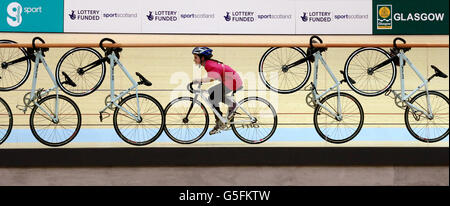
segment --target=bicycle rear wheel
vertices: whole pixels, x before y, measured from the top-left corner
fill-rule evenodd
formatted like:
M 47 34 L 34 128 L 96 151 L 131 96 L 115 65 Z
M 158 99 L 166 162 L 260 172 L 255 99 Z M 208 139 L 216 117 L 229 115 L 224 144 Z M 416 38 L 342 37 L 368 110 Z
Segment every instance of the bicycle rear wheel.
M 430 143 L 437 142 L 443 139 L 449 135 L 449 99 L 443 94 L 439 92 L 435 91 L 429 91 L 430 104 L 432 111 L 433 115 L 432 119 L 427 118 L 424 114 L 415 112 L 408 106 L 405 111 L 404 117 L 406 126 L 411 135 L 418 140 L 423 142 Z M 425 111 L 428 111 L 427 95 L 425 91 L 423 91 L 412 98 L 410 102 L 413 105 Z
M 347 60 L 345 66 L 344 71 L 344 75 L 350 88 L 357 93 L 364 96 L 376 96 L 385 93 L 393 84 L 395 80 L 396 76 L 396 67 L 393 61 L 371 73 L 370 69 L 376 66 L 390 58 L 390 54 L 384 50 L 380 48 L 360 48 L 352 53 Z M 356 83 L 352 83 L 348 79 L 353 79 Z
M 308 61 L 284 71 L 283 70 L 286 66 L 296 61 L 306 57 L 306 53 L 300 48 L 296 47 L 272 47 L 265 52 L 262 57 L 259 64 L 259 75 L 261 79 L 267 88 L 278 93 L 285 94 L 292 93 L 302 88 L 306 83 L 309 78 L 311 69 L 310 62 Z
M 11 62 L 18 59 L 27 56 L 26 50 L 23 48 L 0 48 L 0 62 L 1 66 L 0 71 L 0 91 L 8 91 L 16 89 L 22 85 L 23 85 L 29 76 L 31 68 L 31 61 L 28 59 L 14 63 Z M 16 42 L 8 40 L 0 40 L 0 44 L 15 44 Z M 13 64 L 7 64 L 11 63 Z
M 13 116 L 10 108 L 6 102 L 1 98 L 0 99 L 0 144 L 1 144 L 6 141 L 11 132 L 13 124 Z
M 57 83 L 60 88 L 67 94 L 71 96 L 84 96 L 88 95 L 92 93 L 99 88 L 103 81 L 105 77 L 106 68 L 104 62 L 97 65 L 84 72 L 79 69 L 87 66 L 97 60 L 101 59 L 102 55 L 94 49 L 90 48 L 73 48 L 64 54 L 60 59 L 57 65 L 55 73 Z M 63 72 L 68 75 L 71 80 L 76 84 L 76 88 L 70 85 L 65 83 L 65 78 Z
M 137 104 L 139 100 L 141 120 L 137 121 L 126 112 L 118 107 L 115 108 L 113 118 L 113 122 L 116 133 L 120 136 L 120 138 L 129 144 L 137 146 L 143 146 L 151 143 L 158 139 L 163 130 L 165 119 L 162 106 L 157 100 L 150 96 L 145 94 L 139 94 L 137 99 L 135 93 L 126 97 L 121 101 L 120 100 L 119 105 L 134 115 L 138 117 L 138 109 Z
M 340 96 L 341 108 L 342 119 L 338 120 L 334 115 L 319 105 L 316 106 L 313 117 L 315 129 L 322 138 L 328 142 L 338 144 L 347 142 L 353 139 L 360 131 L 363 125 L 364 119 L 364 112 L 362 107 L 358 100 L 349 94 L 340 92 Z M 333 93 L 320 100 L 320 103 L 325 106 L 333 112 L 337 114 L 338 93 Z
M 182 144 L 191 144 L 198 141 L 204 136 L 207 131 L 209 124 L 209 117 L 208 113 L 206 109 L 202 103 L 198 101 L 194 101 L 193 97 L 179 97 L 179 98 L 172 100 L 167 106 L 165 110 L 166 120 L 166 124 L 164 129 L 169 138 L 175 142 Z M 187 116 L 189 109 L 190 111 L 189 116 Z
M 30 127 L 33 134 L 37 140 L 45 145 L 55 147 L 64 145 L 72 141 L 78 133 L 81 127 L 81 113 L 75 102 L 66 96 L 59 95 L 57 100 L 56 95 L 51 95 L 45 97 L 38 101 L 38 104 L 41 105 L 42 109 L 35 105 L 32 110 L 30 116 Z M 55 116 L 55 108 L 58 103 L 58 121 L 53 121 L 47 114 L 48 112 L 52 117 Z
M 231 127 L 235 135 L 241 140 L 246 143 L 251 144 L 258 144 L 262 143 L 266 141 L 273 135 L 276 130 L 278 121 L 277 120 L 277 114 L 273 106 L 266 100 L 262 98 L 258 97 L 247 97 L 239 102 L 240 107 L 236 111 L 235 115 L 231 121 L 232 122 Z M 248 114 L 255 119 L 252 121 Z

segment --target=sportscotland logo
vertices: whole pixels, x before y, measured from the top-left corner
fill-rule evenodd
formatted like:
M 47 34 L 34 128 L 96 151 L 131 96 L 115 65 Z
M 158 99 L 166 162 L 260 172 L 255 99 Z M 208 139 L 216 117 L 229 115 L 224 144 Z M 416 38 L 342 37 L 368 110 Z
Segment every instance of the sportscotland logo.
M 392 5 L 377 5 L 377 29 L 392 29 Z

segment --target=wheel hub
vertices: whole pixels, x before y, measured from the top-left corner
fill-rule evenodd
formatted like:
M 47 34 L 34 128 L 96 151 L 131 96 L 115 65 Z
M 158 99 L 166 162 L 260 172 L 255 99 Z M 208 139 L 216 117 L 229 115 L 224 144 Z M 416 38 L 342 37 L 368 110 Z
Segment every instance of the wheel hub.
M 80 75 L 84 75 L 85 71 L 81 68 L 79 68 L 78 70 L 77 68 L 77 73 Z

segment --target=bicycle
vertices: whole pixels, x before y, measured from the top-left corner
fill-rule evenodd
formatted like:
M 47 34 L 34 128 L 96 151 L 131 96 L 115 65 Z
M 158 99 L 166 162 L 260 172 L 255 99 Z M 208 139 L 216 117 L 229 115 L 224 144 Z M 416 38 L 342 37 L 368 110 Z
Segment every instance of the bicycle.
M 328 49 L 324 47 L 316 48 L 313 44 L 316 38 L 320 43 L 324 43 L 319 37 L 314 35 L 310 38 L 309 47 L 306 53 L 300 48 L 296 47 L 272 47 L 265 52 L 260 61 L 259 68 L 259 74 L 264 84 L 271 90 L 283 94 L 291 93 L 299 90 L 305 85 L 309 78 L 311 71 L 311 63 L 314 63 L 314 79 L 307 90 L 311 91 L 306 97 L 307 104 L 314 109 L 313 117 L 314 127 L 321 138 L 328 142 L 338 144 L 347 142 L 353 139 L 360 131 L 364 122 L 364 112 L 362 107 L 358 100 L 351 95 L 340 90 L 340 86 L 346 79 L 338 81 L 322 56 L 322 52 L 324 52 Z M 333 80 L 335 84 L 320 94 L 317 92 L 318 67 L 319 60 Z M 338 91 L 324 96 L 334 89 Z M 278 84 L 280 78 L 282 82 Z M 348 80 L 353 82 L 353 79 Z
M 8 57 L 6 61 L 2 59 L 2 80 L 7 80 L 12 79 L 12 82 L 17 82 L 17 79 L 12 76 L 7 75 L 3 76 L 6 73 L 13 73 L 17 71 L 25 71 L 23 78 L 19 78 L 18 83 L 13 83 L 12 86 L 2 87 L 3 91 L 7 91 L 15 89 L 22 85 L 28 77 L 31 68 L 30 64 L 33 60 L 34 66 L 33 78 L 31 91 L 24 95 L 23 99 L 24 105 L 17 105 L 16 108 L 26 113 L 28 109 L 31 109 L 29 125 L 32 133 L 38 141 L 45 145 L 55 147 L 64 145 L 73 140 L 78 133 L 81 127 L 81 113 L 75 102 L 68 97 L 58 94 L 58 87 L 55 79 L 45 60 L 45 53 L 50 49 L 45 47 L 37 48 L 35 44 L 36 40 L 45 43 L 43 39 L 39 37 L 35 37 L 32 41 L 32 48 L 5 49 L 3 55 Z M 40 63 L 42 63 L 52 81 L 54 86 L 46 90 L 42 88 L 36 89 L 38 69 Z M 6 43 L 15 43 L 12 41 L 3 41 Z M 53 91 L 57 94 L 48 95 Z M 17 58 L 23 54 L 24 56 Z
M 209 95 L 204 95 L 208 91 L 201 89 L 201 83 L 199 83 L 197 89 L 193 89 L 193 81 L 186 87 L 195 97 L 180 97 L 171 101 L 165 108 L 166 122 L 164 129 L 169 138 L 178 143 L 183 144 L 189 144 L 199 141 L 205 134 L 209 125 L 209 115 L 205 106 L 199 101 L 199 97 L 204 100 L 209 107 L 225 126 L 220 130 L 226 131 L 231 128 L 235 135 L 242 141 L 249 144 L 259 144 L 268 140 L 274 133 L 278 124 L 277 114 L 273 106 L 266 100 L 260 97 L 247 97 L 236 103 L 234 97 L 235 91 L 231 93 L 232 100 L 237 106 L 232 112 L 231 118 L 222 117 L 214 107 L 212 103 L 209 99 Z
M 439 141 L 445 138 L 449 133 L 449 99 L 443 94 L 437 91 L 432 91 L 428 90 L 428 83 L 435 77 L 447 78 L 448 76 L 432 64 L 431 67 L 434 71 L 434 74 L 428 78 L 425 78 L 405 55 L 411 48 L 407 47 L 398 48 L 397 41 L 406 42 L 404 39 L 398 37 L 393 40 L 393 48 L 388 52 L 381 48 L 377 48 L 367 47 L 358 49 L 351 54 L 346 62 L 344 71 L 346 79 L 353 78 L 366 82 L 362 84 L 352 83 L 349 84 L 350 88 L 357 93 L 364 96 L 377 96 L 384 93 L 387 97 L 392 93 L 394 97 L 395 104 L 399 107 L 405 110 L 404 117 L 405 124 L 410 134 L 418 140 L 424 142 L 430 143 Z M 420 85 L 408 94 L 405 93 L 405 86 L 404 69 L 405 63 L 409 65 L 422 82 Z M 396 78 L 397 72 L 396 66 L 400 67 L 401 93 L 398 93 L 391 89 Z M 425 90 L 416 94 L 421 88 L 425 88 Z
M 65 53 L 58 62 L 56 69 L 56 81 L 60 88 L 67 94 L 73 96 L 84 96 L 93 93 L 102 83 L 104 79 L 106 70 L 105 62 L 110 63 L 110 93 L 105 99 L 105 107 L 99 111 L 99 116 L 101 122 L 111 115 L 105 111 L 108 109 L 114 110 L 113 117 L 113 123 L 115 131 L 122 140 L 132 145 L 141 146 L 149 144 L 153 142 L 160 136 L 163 131 L 163 126 L 165 122 L 165 118 L 161 104 L 154 98 L 150 95 L 139 93 L 138 88 L 139 85 L 152 86 L 151 82 L 138 72 L 135 73 L 139 77 L 140 81 L 136 82 L 131 75 L 119 60 L 122 48 L 118 47 L 105 48 L 102 44 L 106 41 L 117 43 L 109 38 L 103 38 L 99 44 L 100 48 L 106 53 L 104 57 L 94 49 L 90 48 L 74 48 Z M 114 68 L 117 64 L 130 81 L 132 86 L 116 95 L 114 85 Z M 125 97 L 123 97 L 134 89 L 136 94 L 131 94 Z M 61 81 L 62 78 L 68 79 L 70 81 Z M 70 83 L 76 82 L 76 85 Z M 107 114 L 104 118 L 103 114 Z
M 4 142 L 5 142 L 9 135 L 10 135 L 13 125 L 13 116 L 10 108 L 6 101 L 1 98 L 0 99 L 0 145 Z M 0 78 L 1 80 L 1 75 Z

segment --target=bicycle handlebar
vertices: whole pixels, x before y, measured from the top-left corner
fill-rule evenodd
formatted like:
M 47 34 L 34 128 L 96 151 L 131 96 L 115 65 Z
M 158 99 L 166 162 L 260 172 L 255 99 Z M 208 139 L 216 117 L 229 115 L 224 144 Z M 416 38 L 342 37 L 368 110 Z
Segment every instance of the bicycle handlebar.
M 396 42 L 398 40 L 402 41 L 405 45 L 406 42 L 407 41 L 402 38 L 398 37 L 393 40 L 394 48 L 398 49 Z
M 321 44 L 323 43 L 323 42 L 320 37 L 316 36 L 318 35 L 314 35 L 310 37 L 310 47 L 313 48 L 314 48 L 313 45 L 313 41 L 314 39 L 318 39 Z
M 35 41 L 37 40 L 41 41 L 41 43 L 45 44 L 45 42 L 42 38 L 38 37 L 34 37 L 32 41 L 32 44 L 33 50 L 36 50 Z
M 190 82 L 187 86 L 187 90 L 191 93 L 198 92 L 201 90 L 194 90 L 192 86 L 193 86 L 194 82 Z M 199 89 L 201 85 L 202 85 L 201 81 L 198 85 L 200 86 L 198 87 Z
M 108 41 L 114 44 L 115 43 L 117 43 L 115 41 L 109 38 L 104 38 L 100 41 L 99 45 L 100 47 L 103 51 L 107 51 L 106 50 L 103 46 L 103 42 L 106 41 Z

